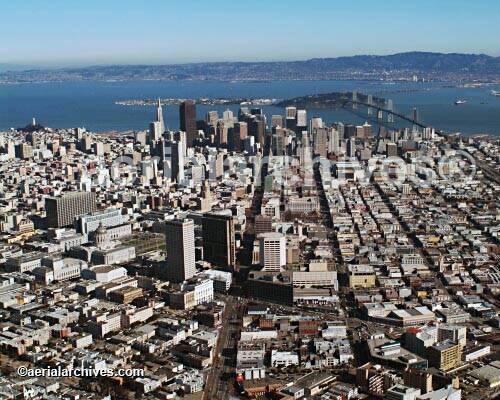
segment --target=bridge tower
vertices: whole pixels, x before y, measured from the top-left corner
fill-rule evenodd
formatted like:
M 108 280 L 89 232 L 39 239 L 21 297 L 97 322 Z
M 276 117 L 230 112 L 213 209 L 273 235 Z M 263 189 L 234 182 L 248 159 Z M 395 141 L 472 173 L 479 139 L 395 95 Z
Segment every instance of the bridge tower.
M 378 109 L 377 115 L 377 119 L 380 120 L 384 119 L 383 118 L 383 111 L 380 109 Z
M 387 102 L 387 110 L 389 111 L 393 111 L 393 103 L 392 99 L 388 99 Z M 388 114 L 387 121 L 389 123 L 393 123 L 394 121 L 394 116 L 393 114 L 389 112 Z
M 369 105 L 367 109 L 367 113 L 368 115 L 372 115 L 373 114 L 373 110 L 371 106 L 373 103 L 373 98 L 371 94 L 370 93 L 367 97 L 367 101 L 368 105 Z
M 352 107 L 353 109 L 357 109 L 358 107 L 358 103 L 357 105 L 358 98 L 357 93 L 358 92 L 354 91 L 352 93 L 352 102 L 353 100 Z
M 413 108 L 412 115 L 413 122 L 418 122 L 418 110 L 417 108 Z

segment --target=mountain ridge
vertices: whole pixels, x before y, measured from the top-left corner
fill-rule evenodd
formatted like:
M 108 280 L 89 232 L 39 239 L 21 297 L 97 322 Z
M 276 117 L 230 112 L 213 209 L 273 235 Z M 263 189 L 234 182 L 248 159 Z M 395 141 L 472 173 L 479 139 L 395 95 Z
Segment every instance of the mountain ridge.
M 390 78 L 395 79 L 406 79 L 413 74 L 421 75 L 428 80 L 497 79 L 500 74 L 500 58 L 483 54 L 445 53 L 412 51 L 387 55 L 362 55 L 320 58 L 292 61 L 272 61 L 256 62 L 248 61 L 206 62 L 175 64 L 117 64 L 51 69 L 32 68 L 22 71 L 8 71 L 0 72 L 0 82 L 19 82 L 89 80 L 181 80 L 185 79 L 198 80 L 235 80 L 334 79 L 347 79 L 351 78 L 372 79 Z

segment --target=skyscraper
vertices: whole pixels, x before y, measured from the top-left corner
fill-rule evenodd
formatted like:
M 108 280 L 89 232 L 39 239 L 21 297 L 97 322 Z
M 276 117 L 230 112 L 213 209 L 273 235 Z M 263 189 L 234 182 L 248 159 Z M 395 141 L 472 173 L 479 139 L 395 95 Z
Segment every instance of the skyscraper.
M 343 123 L 340 122 L 336 124 L 337 129 L 339 133 L 339 140 L 345 139 L 346 138 L 345 133 L 345 127 Z
M 206 112 L 205 121 L 207 125 L 215 125 L 219 118 L 218 111 L 214 110 L 212 111 L 210 111 Z
M 348 125 L 344 125 L 344 138 L 347 139 L 348 139 L 355 136 L 356 132 L 356 128 L 355 126 L 351 124 L 346 124 Z
M 290 129 L 295 131 L 297 124 L 296 118 L 297 114 L 297 110 L 295 106 L 289 106 L 285 108 L 286 122 L 286 128 Z
M 165 132 L 165 128 L 162 111 L 161 102 L 159 97 L 158 99 L 157 114 L 156 118 L 156 122 L 159 122 L 161 127 L 161 130 L 160 134 L 162 134 Z
M 387 143 L 386 152 L 386 157 L 397 157 L 398 155 L 398 147 L 396 143 Z
M 148 144 L 152 145 L 155 141 L 156 142 L 161 139 L 163 133 L 162 128 L 163 130 L 163 126 L 161 122 L 157 121 L 150 123 L 149 128 Z
M 241 107 L 238 111 L 238 121 L 242 121 L 246 119 L 249 114 L 250 116 L 250 113 L 248 107 Z
M 307 124 L 307 111 L 305 110 L 297 110 L 296 117 L 296 126 L 302 130 L 306 130 Z
M 236 130 L 236 126 L 228 130 L 228 134 L 227 147 L 230 152 L 235 151 L 240 151 L 241 149 L 241 142 L 240 135 L 239 131 Z
M 283 127 L 283 117 L 280 115 L 272 115 L 271 120 L 271 126 L 272 128 L 277 126 L 282 127 Z
M 327 153 L 327 129 L 325 128 L 315 128 L 313 132 L 314 144 L 314 154 L 321 157 L 326 157 Z
M 239 134 L 239 138 L 242 140 L 246 138 L 248 135 L 248 124 L 245 122 L 237 122 L 239 123 L 235 123 L 234 126 L 235 131 Z
M 182 282 L 194 276 L 196 272 L 195 261 L 195 248 L 194 225 L 194 221 L 189 219 L 174 219 L 165 222 L 166 228 L 166 249 L 167 253 L 166 268 L 166 278 L 174 282 Z
M 180 130 L 186 132 L 187 136 L 187 145 L 188 147 L 192 146 L 197 134 L 196 119 L 196 104 L 191 101 L 186 101 L 181 103 L 179 107 L 180 115 Z
M 334 154 L 338 156 L 340 148 L 340 144 L 339 131 L 334 128 L 329 131 L 329 139 L 328 146 L 329 152 Z
M 223 112 L 223 121 L 226 128 L 227 129 L 234 126 L 235 119 L 234 116 L 233 111 L 229 109 L 227 109 L 227 110 Z
M 207 213 L 203 215 L 203 252 L 205 260 L 217 266 L 225 267 L 225 268 L 234 266 L 236 259 L 234 221 L 230 211 L 227 213 Z
M 260 258 L 260 265 L 263 267 L 263 271 L 280 272 L 282 267 L 286 266 L 286 238 L 282 233 L 272 232 L 260 234 L 259 236 L 260 246 L 259 254 Z
M 212 197 L 210 187 L 209 181 L 208 180 L 204 180 L 202 185 L 201 194 L 196 200 L 198 205 L 198 209 L 202 212 L 206 212 L 211 210 Z
M 363 133 L 365 138 L 368 138 L 372 136 L 372 126 L 366 121 L 363 125 Z
M 95 193 L 89 192 L 68 192 L 59 197 L 48 197 L 45 199 L 46 221 L 46 226 L 49 228 L 58 228 L 73 225 L 75 217 L 82 214 L 90 213 L 96 211 L 96 200 Z
M 355 139 L 353 138 L 351 138 L 347 140 L 346 151 L 347 149 L 347 157 L 352 158 L 354 158 L 356 154 Z
M 284 133 L 282 129 L 276 129 L 274 134 L 271 135 L 271 150 L 274 156 L 282 156 L 284 153 L 285 146 Z
M 182 142 L 178 141 L 167 141 L 163 139 L 156 145 L 161 147 L 158 152 L 161 158 L 163 171 L 164 176 L 180 183 L 184 180 L 184 148 Z
M 265 145 L 266 122 L 264 116 L 257 116 L 257 117 L 250 121 L 248 127 L 248 133 L 253 136 L 254 136 L 256 142 L 260 143 L 261 147 Z
M 228 149 L 231 151 L 242 151 L 242 143 L 244 139 L 248 136 L 248 124 L 245 122 L 238 122 L 234 124 L 233 128 L 229 129 L 228 140 Z
M 294 106 L 287 106 L 285 109 L 285 113 L 286 119 L 295 119 L 296 117 L 297 112 L 297 108 Z
M 256 236 L 257 235 L 262 234 L 262 233 L 273 232 L 272 221 L 273 223 L 272 218 L 271 216 L 263 215 L 257 215 L 255 218 L 255 227 L 254 227 Z
M 221 146 L 227 145 L 228 139 L 228 128 L 232 128 L 232 126 L 226 126 L 226 124 L 225 120 L 220 120 L 217 122 L 215 140 L 216 145 L 220 147 Z

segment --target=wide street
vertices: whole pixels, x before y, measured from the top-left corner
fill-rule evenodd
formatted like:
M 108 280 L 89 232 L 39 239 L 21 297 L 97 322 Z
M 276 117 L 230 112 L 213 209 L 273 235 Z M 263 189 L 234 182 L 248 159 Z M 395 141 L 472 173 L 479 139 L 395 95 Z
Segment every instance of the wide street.
M 214 356 L 212 367 L 207 377 L 205 389 L 202 400 L 222 400 L 229 399 L 230 394 L 234 389 L 234 381 L 237 347 L 237 337 L 242 322 L 242 318 L 244 303 L 239 301 L 235 296 L 227 296 L 226 300 L 227 302 L 222 324 L 219 331 L 219 336 Z

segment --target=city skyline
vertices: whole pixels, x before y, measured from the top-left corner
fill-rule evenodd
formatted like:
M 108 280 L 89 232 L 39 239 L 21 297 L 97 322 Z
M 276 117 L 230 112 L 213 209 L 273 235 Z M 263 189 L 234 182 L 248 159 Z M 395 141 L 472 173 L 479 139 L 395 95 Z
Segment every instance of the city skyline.
M 497 44 L 500 3 L 443 0 L 438 2 L 297 0 L 264 2 L 126 0 L 25 2 L 4 4 L 0 62 L 0 399 L 123 400 L 140 399 L 233 400 L 243 399 L 346 400 L 500 400 L 500 51 Z
M 437 3 L 426 1 L 411 5 L 388 1 L 382 5 L 366 1 L 357 2 L 356 6 L 339 2 L 312 1 L 306 5 L 293 1 L 268 4 L 257 2 L 254 7 L 218 0 L 210 3 L 196 2 L 189 5 L 178 2 L 150 2 L 147 8 L 129 1 L 123 2 L 109 1 L 102 5 L 92 1 L 70 5 L 57 1 L 41 4 L 32 1 L 4 4 L 4 30 L 15 33 L 0 46 L 0 64 L 20 64 L 24 66 L 53 67 L 116 64 L 170 64 L 221 61 L 286 61 L 368 54 L 379 55 L 393 54 L 410 50 L 450 53 L 483 53 L 494 56 L 500 55 L 496 39 L 500 31 L 494 17 L 500 12 L 500 4 L 489 2 L 474 3 L 445 1 Z

